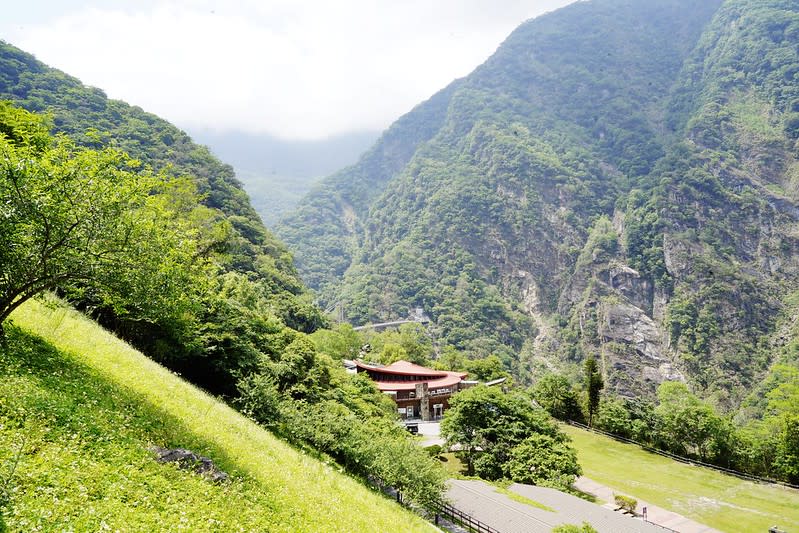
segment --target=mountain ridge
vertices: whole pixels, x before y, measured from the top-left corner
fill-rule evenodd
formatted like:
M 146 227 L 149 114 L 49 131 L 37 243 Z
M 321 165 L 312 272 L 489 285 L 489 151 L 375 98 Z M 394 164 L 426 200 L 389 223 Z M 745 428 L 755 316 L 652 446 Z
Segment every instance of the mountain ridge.
M 798 212 L 790 196 L 791 140 L 782 123 L 792 123 L 794 50 L 790 43 L 796 27 L 796 8 L 789 2 L 713 1 L 696 6 L 683 0 L 595 0 L 574 4 L 521 25 L 485 63 L 451 89 L 445 117 L 435 137 L 421 143 L 407 165 L 363 194 L 368 207 L 346 213 L 337 199 L 362 181 L 347 177 L 368 171 L 361 163 L 326 180 L 276 231 L 294 251 L 300 273 L 326 304 L 343 303 L 345 316 L 355 323 L 401 317 L 413 306 L 423 306 L 433 319 L 431 334 L 476 358 L 495 353 L 524 382 L 551 363 L 573 371 L 587 354 L 597 355 L 614 390 L 624 395 L 650 395 L 663 379 L 683 379 L 727 409 L 735 408 L 774 360 L 766 347 L 782 309 L 780 287 L 795 280 L 794 238 L 780 229 Z M 312 216 L 310 205 L 328 209 L 324 225 Z M 705 264 L 706 272 L 725 273 L 719 280 L 696 274 Z

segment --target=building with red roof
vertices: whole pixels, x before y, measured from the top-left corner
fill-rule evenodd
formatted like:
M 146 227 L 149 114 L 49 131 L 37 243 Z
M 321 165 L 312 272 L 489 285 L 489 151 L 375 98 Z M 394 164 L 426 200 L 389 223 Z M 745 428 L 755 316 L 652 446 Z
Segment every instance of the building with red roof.
M 379 390 L 391 396 L 397 404 L 399 414 L 404 418 L 420 418 L 425 421 L 439 419 L 449 407 L 449 398 L 459 390 L 473 384 L 464 380 L 468 373 L 434 370 L 405 361 L 398 361 L 387 366 L 383 366 L 354 361 L 357 372 L 366 372 L 375 383 Z

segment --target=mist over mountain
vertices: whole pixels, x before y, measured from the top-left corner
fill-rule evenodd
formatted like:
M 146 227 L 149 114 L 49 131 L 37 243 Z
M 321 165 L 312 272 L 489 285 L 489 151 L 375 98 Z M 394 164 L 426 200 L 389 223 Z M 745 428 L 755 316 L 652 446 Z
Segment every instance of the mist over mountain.
M 328 307 L 339 306 L 348 320 L 358 323 L 404 317 L 413 307 L 423 307 L 433 320 L 430 330 L 441 347 L 450 344 L 476 358 L 497 354 L 522 382 L 546 368 L 575 369 L 590 354 L 599 359 L 612 389 L 625 396 L 651 395 L 662 380 L 683 380 L 727 410 L 739 406 L 775 363 L 796 360 L 794 349 L 799 242 L 797 139 L 799 135 L 799 5 L 788 0 L 645 0 L 594 0 L 575 4 L 520 25 L 486 63 L 420 105 L 392 125 L 357 164 L 327 177 L 275 230 L 294 252 L 300 274 Z
M 255 134 L 241 131 L 221 132 L 209 130 L 199 130 L 193 133 L 198 142 L 207 145 L 215 155 L 232 165 L 250 197 L 252 204 L 266 225 L 270 227 L 277 223 L 280 217 L 294 208 L 298 201 L 322 178 L 341 168 L 355 163 L 360 155 L 378 138 L 380 132 L 366 131 L 357 131 L 316 140 L 293 140 L 277 138 L 268 134 Z

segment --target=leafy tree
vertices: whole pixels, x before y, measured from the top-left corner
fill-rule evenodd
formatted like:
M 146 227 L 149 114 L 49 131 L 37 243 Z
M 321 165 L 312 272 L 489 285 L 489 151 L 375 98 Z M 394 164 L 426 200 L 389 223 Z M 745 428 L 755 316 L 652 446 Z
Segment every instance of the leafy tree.
M 768 402 L 765 423 L 773 428 L 772 432 L 776 434 L 776 456 L 774 461 L 776 473 L 781 478 L 793 483 L 799 482 L 799 370 L 793 367 L 784 366 L 783 371 L 785 381 L 767 394 Z
M 587 394 L 587 402 L 588 424 L 591 428 L 593 423 L 593 418 L 599 408 L 601 391 L 604 387 L 604 382 L 601 375 L 596 361 L 593 356 L 589 356 L 585 361 L 584 365 L 585 381 L 585 386 Z
M 464 353 L 451 345 L 445 345 L 440 351 L 438 358 L 433 362 L 433 368 L 441 370 L 449 370 L 466 372 L 468 359 Z
M 331 329 L 320 329 L 314 332 L 310 337 L 316 345 L 319 351 L 326 353 L 335 359 L 353 359 L 357 358 L 364 343 L 364 341 L 358 332 L 354 331 L 351 325 L 345 323 L 336 326 Z
M 398 344 L 392 343 L 385 343 L 378 357 L 380 363 L 388 365 L 401 360 L 408 360 L 408 354 L 404 347 Z
M 498 356 L 493 354 L 483 359 L 466 360 L 465 365 L 465 369 L 469 374 L 470 379 L 486 382 L 505 377 L 510 379 L 510 374 L 506 371 L 502 362 Z
M 136 294 L 136 303 L 143 316 L 155 303 L 165 307 L 190 306 L 183 291 L 191 277 L 186 275 L 202 264 L 195 240 L 186 225 L 177 220 L 163 196 L 154 193 L 167 187 L 164 179 L 137 170 L 137 162 L 115 149 L 94 150 L 79 147 L 64 136 L 47 137 L 48 124 L 43 118 L 13 107 L 7 103 L 0 103 L 0 237 L 0 264 L 4 265 L 0 279 L 0 327 L 13 310 L 28 299 L 46 290 L 69 287 L 96 287 L 120 313 L 131 299 L 113 297 L 114 290 Z
M 704 461 L 716 459 L 727 446 L 726 441 L 729 435 L 728 428 L 710 405 L 700 400 L 690 392 L 685 384 L 680 382 L 664 382 L 658 389 L 659 404 L 656 411 L 660 424 L 660 435 L 669 450 L 680 455 L 693 455 Z
M 567 377 L 563 375 L 550 373 L 543 376 L 531 387 L 531 394 L 538 404 L 545 409 L 555 418 L 566 421 L 571 420 L 582 422 L 583 416 L 577 391 L 572 386 Z
M 283 367 L 285 356 L 279 354 L 281 360 L 274 364 L 266 364 L 263 371 L 250 375 L 239 383 L 241 395 L 237 402 L 243 411 L 291 442 L 303 446 L 309 445 L 334 459 L 351 473 L 369 481 L 396 488 L 408 498 L 422 506 L 437 502 L 443 492 L 445 475 L 439 463 L 413 441 L 405 429 L 395 423 L 395 404 L 379 392 L 371 381 L 362 375 L 348 375 L 331 359 L 320 354 L 311 357 L 312 350 L 301 336 L 289 345 L 290 361 L 302 361 L 308 377 L 301 377 L 299 373 L 289 372 L 288 388 L 283 376 L 276 375 L 275 368 Z M 325 386 L 314 376 L 326 376 L 327 382 Z M 313 388 L 314 394 L 306 393 Z
M 628 438 L 632 436 L 632 422 L 630 414 L 624 402 L 618 399 L 614 399 L 610 400 L 606 399 L 600 406 L 598 411 L 596 423 L 603 430 L 622 437 Z
M 517 482 L 552 486 L 556 488 L 565 489 L 571 487 L 575 480 L 582 472 L 578 463 L 575 450 L 565 442 L 544 434 L 533 434 L 511 449 L 510 459 L 505 466 L 507 477 Z
M 441 432 L 449 445 L 460 445 L 466 461 L 468 473 L 492 480 L 506 478 L 522 481 L 544 483 L 562 488 L 568 488 L 579 469 L 574 453 L 568 444 L 568 439 L 556 426 L 546 412 L 539 408 L 534 407 L 529 397 L 519 392 L 506 393 L 495 387 L 477 386 L 461 392 L 452 398 L 451 407 L 445 414 L 441 426 Z

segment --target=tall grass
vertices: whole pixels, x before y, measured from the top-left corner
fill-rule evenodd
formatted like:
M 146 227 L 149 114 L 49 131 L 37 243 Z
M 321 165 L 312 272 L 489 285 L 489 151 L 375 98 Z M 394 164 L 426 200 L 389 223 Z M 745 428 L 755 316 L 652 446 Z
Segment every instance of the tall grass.
M 10 503 L 2 512 L 7 527 L 13 531 L 59 530 L 68 531 L 430 531 L 434 527 L 343 473 L 333 464 L 326 464 L 291 447 L 214 398 L 193 387 L 76 312 L 52 301 L 26 303 L 13 316 L 8 349 L 0 351 L 0 483 L 11 462 L 14 451 L 26 440 L 17 468 L 8 485 Z M 196 474 L 155 462 L 148 446 L 185 447 L 210 458 L 233 477 L 228 483 L 214 484 Z

